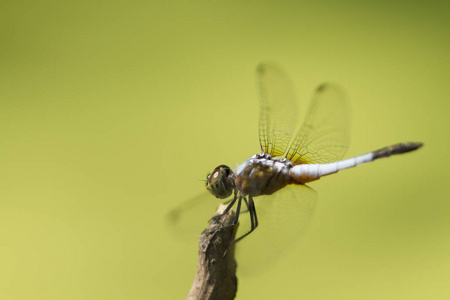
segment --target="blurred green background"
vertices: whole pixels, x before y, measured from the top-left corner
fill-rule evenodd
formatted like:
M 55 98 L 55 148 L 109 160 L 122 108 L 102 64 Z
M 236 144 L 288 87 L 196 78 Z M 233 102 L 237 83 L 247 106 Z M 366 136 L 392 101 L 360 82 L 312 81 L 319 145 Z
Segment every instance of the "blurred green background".
M 374 162 L 313 183 L 320 196 L 312 224 L 300 242 L 271 269 L 257 277 L 240 277 L 237 299 L 450 299 L 450 278 L 449 127 L 450 30 L 449 5 L 443 1 L 414 2 L 406 1 L 250 1 L 244 2 L 192 1 L 1 1 L 0 10 L 0 299 L 182 299 L 187 295 L 195 273 L 197 240 L 184 245 L 168 233 L 165 217 L 169 210 L 203 191 L 205 174 L 221 163 L 232 165 L 260 150 L 257 136 L 258 102 L 254 71 L 259 61 L 276 60 L 290 74 L 304 109 L 314 88 L 323 81 L 337 81 L 348 91 L 352 109 L 352 142 L 346 158 L 402 141 L 423 141 L 426 147 L 415 153 Z

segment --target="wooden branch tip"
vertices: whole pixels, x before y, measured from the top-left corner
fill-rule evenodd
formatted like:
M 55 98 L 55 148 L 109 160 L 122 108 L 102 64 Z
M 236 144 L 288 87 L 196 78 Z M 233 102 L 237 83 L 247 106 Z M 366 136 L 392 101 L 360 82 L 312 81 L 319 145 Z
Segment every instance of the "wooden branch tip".
M 200 235 L 199 244 L 197 271 L 193 284 L 186 300 L 197 300 L 202 299 L 211 300 L 216 299 L 225 300 L 234 299 L 237 290 L 236 263 L 234 256 L 235 250 L 235 245 L 234 241 L 238 225 L 231 226 L 236 214 L 231 210 L 225 215 L 218 217 L 224 210 L 227 206 L 223 204 L 219 206 L 216 216 L 211 221 L 207 229 Z

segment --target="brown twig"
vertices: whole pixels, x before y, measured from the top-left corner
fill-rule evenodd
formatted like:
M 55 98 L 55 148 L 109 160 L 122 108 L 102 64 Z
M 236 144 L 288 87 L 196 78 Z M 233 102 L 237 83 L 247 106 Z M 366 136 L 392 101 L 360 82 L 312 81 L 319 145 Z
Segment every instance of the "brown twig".
M 219 218 L 213 218 L 210 224 L 200 237 L 199 248 L 199 253 L 197 269 L 197 273 L 190 291 L 186 300 L 197 300 L 201 299 L 214 300 L 225 300 L 234 299 L 237 289 L 236 264 L 234 257 L 235 243 L 233 243 L 237 229 L 237 225 L 233 227 L 225 227 L 232 224 L 235 213 L 231 211 Z M 226 205 L 221 205 L 218 210 L 218 215 L 225 209 Z

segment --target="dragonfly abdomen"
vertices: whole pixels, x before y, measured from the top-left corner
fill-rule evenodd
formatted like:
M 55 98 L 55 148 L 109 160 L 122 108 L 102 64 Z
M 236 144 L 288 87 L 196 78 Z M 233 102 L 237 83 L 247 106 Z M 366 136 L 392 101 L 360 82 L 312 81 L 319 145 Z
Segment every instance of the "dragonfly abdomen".
M 323 176 L 332 174 L 344 169 L 349 168 L 381 158 L 388 157 L 392 155 L 406 153 L 420 148 L 423 144 L 421 143 L 401 143 L 383 148 L 378 150 L 337 162 L 322 164 L 303 164 L 292 167 L 289 172 L 292 183 L 303 184 L 316 180 Z
M 373 156 L 372 152 L 344 160 L 331 163 L 323 164 L 303 164 L 294 166 L 290 171 L 291 180 L 295 183 L 300 184 L 304 184 L 318 179 L 323 176 L 335 173 L 343 169 L 350 168 L 363 163 L 369 162 L 373 160 Z

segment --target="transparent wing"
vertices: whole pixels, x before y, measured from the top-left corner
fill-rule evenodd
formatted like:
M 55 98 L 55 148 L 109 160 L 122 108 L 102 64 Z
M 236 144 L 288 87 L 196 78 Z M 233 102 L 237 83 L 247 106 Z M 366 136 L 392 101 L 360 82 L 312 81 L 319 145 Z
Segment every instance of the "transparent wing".
M 236 252 L 239 268 L 243 273 L 250 274 L 254 274 L 266 268 L 283 255 L 299 238 L 304 231 L 312 216 L 317 200 L 317 194 L 313 189 L 303 185 L 290 185 L 269 196 L 259 196 L 254 199 L 259 225 L 254 232 L 237 243 L 236 248 Z M 249 227 L 249 218 L 247 213 L 240 216 L 240 225 L 239 230 Z
M 294 92 L 291 84 L 287 76 L 282 72 L 280 68 L 273 64 L 264 63 L 257 68 L 257 78 L 260 91 L 260 112 L 259 135 L 261 150 L 273 156 L 280 156 L 284 154 L 286 150 L 293 133 L 297 118 L 297 109 Z
M 326 163 L 340 160 L 344 155 L 348 147 L 349 137 L 350 113 L 345 94 L 339 86 L 327 83 L 320 86 L 316 89 L 309 107 L 303 124 L 291 145 L 287 154 L 286 158 L 290 160 L 295 164 L 314 163 Z
M 207 228 L 209 221 L 217 212 L 217 208 L 221 202 L 207 191 L 202 193 L 202 194 L 188 200 L 169 212 L 166 218 L 168 226 L 175 235 L 187 241 L 197 243 L 199 235 Z
M 317 196 L 315 191 L 307 186 L 297 185 L 286 187 L 269 196 L 261 196 L 254 198 L 259 225 L 254 232 L 236 244 L 236 257 L 239 264 L 239 269 L 245 274 L 255 274 L 265 269 L 272 264 L 286 252 L 298 240 L 311 218 L 316 204 Z M 185 202 L 171 211 L 167 216 L 169 227 L 177 236 L 197 247 L 199 235 L 207 228 L 210 218 L 215 214 L 220 203 L 210 193 L 206 192 Z M 239 222 L 238 231 L 236 235 L 238 237 L 247 232 L 250 228 L 249 212 L 245 212 L 245 206 L 243 202 Z

